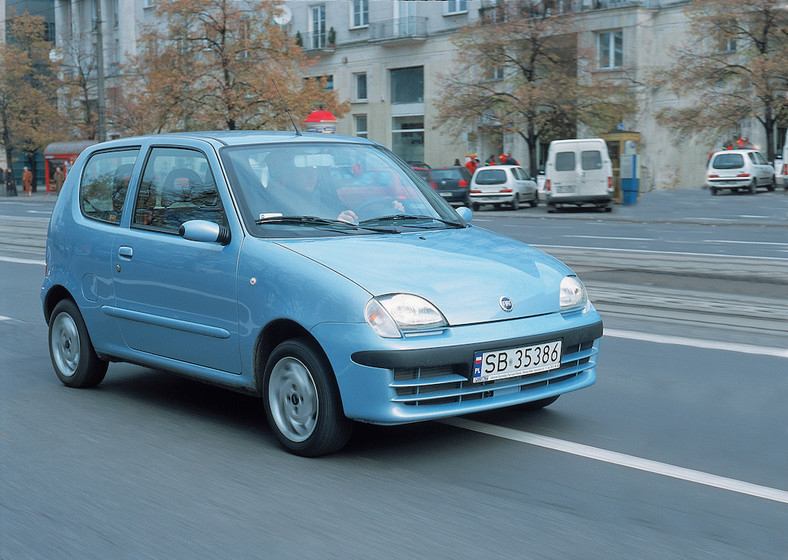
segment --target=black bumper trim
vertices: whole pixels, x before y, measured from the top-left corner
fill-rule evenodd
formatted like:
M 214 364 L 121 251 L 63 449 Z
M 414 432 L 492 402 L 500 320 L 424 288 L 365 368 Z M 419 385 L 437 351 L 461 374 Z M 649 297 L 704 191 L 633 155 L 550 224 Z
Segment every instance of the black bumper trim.
M 537 343 L 559 339 L 563 341 L 564 348 L 595 340 L 601 337 L 603 333 L 603 327 L 602 320 L 586 326 L 559 331 L 493 341 L 484 343 L 455 346 L 409 350 L 361 351 L 352 354 L 351 359 L 356 363 L 361 365 L 388 369 L 443 366 L 458 363 L 470 363 L 476 351 L 484 351 L 532 345 Z

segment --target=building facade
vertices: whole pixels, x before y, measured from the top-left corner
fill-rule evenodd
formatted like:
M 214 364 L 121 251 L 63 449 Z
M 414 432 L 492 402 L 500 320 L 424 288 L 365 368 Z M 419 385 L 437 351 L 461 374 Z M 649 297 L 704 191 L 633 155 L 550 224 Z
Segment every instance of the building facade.
M 407 161 L 447 166 L 474 153 L 483 161 L 490 154 L 511 153 L 521 162 L 528 162 L 527 146 L 517 134 L 504 132 L 498 123 L 480 122 L 457 133 L 439 119 L 436 101 L 447 93 L 440 74 L 450 69 L 458 55 L 450 39 L 462 26 L 477 23 L 483 11 L 496 5 L 496 0 L 401 1 L 351 0 L 288 0 L 276 22 L 299 41 L 315 64 L 309 68 L 309 77 L 324 76 L 342 100 L 350 101 L 350 111 L 337 122 L 337 133 L 367 137 L 392 149 Z M 550 0 L 551 10 L 575 12 L 580 52 L 594 53 L 590 64 L 577 66 L 616 80 L 626 79 L 639 105 L 636 112 L 606 137 L 615 152 L 634 151 L 639 153 L 641 190 L 701 187 L 703 181 L 708 152 L 720 146 L 726 138 L 679 139 L 652 117 L 657 108 L 681 104 L 680 98 L 666 91 L 655 91 L 643 85 L 654 68 L 671 63 L 671 47 L 691 32 L 684 10 L 688 0 Z M 122 65 L 136 53 L 137 39 L 143 24 L 155 22 L 155 0 L 54 0 L 58 46 L 79 44 L 85 52 L 95 46 L 99 10 L 101 15 L 107 98 L 111 97 L 122 85 Z M 742 134 L 764 148 L 765 137 L 757 122 L 744 122 L 732 134 Z M 540 146 L 536 161 L 544 161 L 546 146 Z M 597 133 L 580 129 L 580 137 Z M 785 138 L 778 130 L 777 139 Z

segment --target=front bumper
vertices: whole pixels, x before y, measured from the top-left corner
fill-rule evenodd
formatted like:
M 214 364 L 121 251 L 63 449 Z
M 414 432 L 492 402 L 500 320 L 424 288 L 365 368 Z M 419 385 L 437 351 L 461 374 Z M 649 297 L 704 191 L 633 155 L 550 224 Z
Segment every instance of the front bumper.
M 589 311 L 527 318 L 486 324 L 452 327 L 439 334 L 399 339 L 381 339 L 366 325 L 344 325 L 353 331 L 340 336 L 338 325 L 321 325 L 313 332 L 324 348 L 334 348 L 334 352 L 326 351 L 337 378 L 345 413 L 349 418 L 377 424 L 396 424 L 435 419 L 516 405 L 554 396 L 591 385 L 596 379 L 596 360 L 603 327 L 598 313 L 591 307 Z M 562 339 L 562 355 L 560 368 L 547 372 L 482 383 L 472 383 L 471 378 L 475 352 L 523 346 Z M 344 344 L 347 351 L 352 340 L 352 349 L 346 354 L 339 347 Z

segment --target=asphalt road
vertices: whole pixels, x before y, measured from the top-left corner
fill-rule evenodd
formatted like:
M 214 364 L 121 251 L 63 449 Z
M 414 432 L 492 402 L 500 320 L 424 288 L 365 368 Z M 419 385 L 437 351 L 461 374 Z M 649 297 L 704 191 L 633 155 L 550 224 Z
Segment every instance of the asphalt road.
M 788 326 L 769 317 L 785 309 L 786 278 L 779 275 L 788 258 L 788 196 L 767 192 L 753 197 L 696 197 L 697 205 L 675 210 L 694 194 L 645 195 L 638 207 L 617 207 L 612 214 L 547 214 L 544 208 L 477 213 L 473 224 L 528 239 L 550 253 L 562 253 L 587 282 L 606 323 L 596 386 L 566 395 L 542 412 L 506 410 L 449 421 L 390 428 L 361 426 L 343 452 L 312 461 L 283 453 L 263 421 L 258 400 L 133 365 L 111 364 L 106 380 L 95 390 L 72 390 L 61 385 L 51 370 L 38 294 L 43 271 L 42 224 L 48 203 L 0 201 L 0 559 L 198 558 L 692 558 L 697 559 L 788 558 Z

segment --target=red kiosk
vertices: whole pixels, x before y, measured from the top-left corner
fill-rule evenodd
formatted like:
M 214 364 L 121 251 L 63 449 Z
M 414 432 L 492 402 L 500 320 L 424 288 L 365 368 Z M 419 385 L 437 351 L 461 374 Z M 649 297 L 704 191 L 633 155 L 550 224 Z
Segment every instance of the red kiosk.
M 328 111 L 320 109 L 313 112 L 306 118 L 304 122 L 308 132 L 328 133 L 332 134 L 336 132 L 337 118 L 333 114 Z
M 84 140 L 80 141 L 58 142 L 49 144 L 44 150 L 46 192 L 48 193 L 54 190 L 54 175 L 56 167 L 60 167 L 64 173 L 64 177 L 68 174 L 72 165 L 82 151 L 89 146 L 97 143 L 97 140 Z

